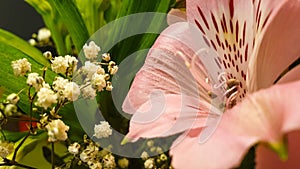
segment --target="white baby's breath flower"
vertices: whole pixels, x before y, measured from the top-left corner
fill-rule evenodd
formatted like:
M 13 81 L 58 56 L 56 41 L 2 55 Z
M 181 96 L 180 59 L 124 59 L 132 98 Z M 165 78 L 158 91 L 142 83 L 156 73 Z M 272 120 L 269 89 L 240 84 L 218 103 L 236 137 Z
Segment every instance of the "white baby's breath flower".
M 105 70 L 101 67 L 99 67 L 96 72 L 96 73 L 101 75 L 105 75 Z
M 69 66 L 68 60 L 61 56 L 57 56 L 59 57 L 56 57 L 52 60 L 51 61 L 52 64 L 51 65 L 52 70 L 57 73 L 62 73 L 62 74 L 66 73 L 67 69 Z
M 110 59 L 110 54 L 109 53 L 105 53 L 103 54 L 102 55 L 102 59 L 107 62 L 110 61 L 111 57 Z
M 74 82 L 71 82 L 67 83 L 65 87 L 63 92 L 63 96 L 69 100 L 69 101 L 73 101 L 77 100 L 79 95 L 80 95 L 80 89 L 78 85 Z
M 58 77 L 55 77 L 55 78 L 52 85 L 54 91 L 59 93 L 62 94 L 64 89 L 65 89 L 66 85 L 69 83 L 68 79 L 64 79 L 63 77 L 56 76 Z
M 92 169 L 102 169 L 102 164 L 98 161 L 94 161 L 96 162 L 92 162 L 89 164 L 89 168 Z
M 144 162 L 144 167 L 147 169 L 153 169 L 155 164 L 154 163 L 154 159 L 152 158 L 148 159 Z
M 96 45 L 94 41 L 90 41 L 88 45 L 86 43 L 83 47 L 83 50 L 86 58 L 90 60 L 92 60 L 96 59 L 99 51 L 101 50 L 99 46 Z
M 149 154 L 145 151 L 143 151 L 141 155 L 141 157 L 144 161 L 145 160 L 149 158 Z
M 112 91 L 113 87 L 111 82 L 107 81 L 106 91 L 107 90 L 108 91 Z
M 105 168 L 115 168 L 116 167 L 115 158 L 112 154 L 108 154 L 104 156 L 102 160 L 103 166 Z
M 5 158 L 14 151 L 14 143 L 5 141 L 0 141 L 0 157 Z
M 111 75 L 115 75 L 116 74 L 118 70 L 118 66 L 116 65 L 114 66 L 110 68 L 109 67 L 109 72 Z
M 66 55 L 65 58 L 67 60 L 69 67 L 69 68 L 68 72 L 72 74 L 73 74 L 73 72 L 77 69 L 77 65 L 78 61 L 76 57 L 68 55 Z
M 80 147 L 81 147 L 79 143 L 76 142 L 74 143 L 68 147 L 69 154 L 70 153 L 74 155 L 77 155 L 79 152 Z
M 14 104 L 8 104 L 5 106 L 4 113 L 6 116 L 11 116 L 15 114 L 16 112 L 17 114 L 17 106 Z
M 95 159 L 99 151 L 99 147 L 98 147 L 94 144 L 90 143 L 86 148 L 85 150 L 84 150 L 80 153 L 80 157 L 81 161 L 86 162 L 86 163 L 94 159 L 94 157 Z
M 47 51 L 43 53 L 43 56 L 47 59 L 49 60 L 52 59 L 52 53 L 49 51 Z
M 67 133 L 68 129 L 69 131 L 69 126 L 65 125 L 63 121 L 59 119 L 58 119 L 51 121 L 47 126 L 46 124 L 46 128 L 48 132 L 48 141 L 51 142 L 60 141 L 64 141 L 68 138 Z
M 24 59 L 15 60 L 17 61 L 12 61 L 11 65 L 13 69 L 14 75 L 17 76 L 24 76 L 26 73 L 31 71 L 31 65 L 26 58 L 22 58 Z
M 86 61 L 84 67 L 83 65 L 82 69 L 85 74 L 87 74 L 87 78 L 90 79 L 92 78 L 93 74 L 95 74 L 100 67 L 100 66 L 93 63 L 89 61 Z
M 45 28 L 40 28 L 42 29 L 39 29 L 37 37 L 38 42 L 39 41 L 49 41 L 50 36 L 51 38 L 51 33 L 49 29 Z
M 121 158 L 123 159 L 119 159 L 118 162 L 119 167 L 123 169 L 128 168 L 129 162 L 130 161 L 126 158 Z
M 16 104 L 18 103 L 20 99 L 19 95 L 15 93 L 11 93 L 11 94 L 7 96 L 6 100 L 9 102 L 7 103 Z
M 99 139 L 100 138 L 105 138 L 109 137 L 112 133 L 112 129 L 110 127 L 109 123 L 105 121 L 101 121 L 99 125 L 95 125 L 94 130 L 94 135 L 92 135 Z
M 41 76 L 39 76 L 39 74 L 34 72 L 33 73 L 29 73 L 27 79 L 26 83 L 30 86 L 34 87 L 37 91 L 41 88 L 44 81 L 43 77 Z
M 94 86 L 98 91 L 102 91 L 104 87 L 105 89 L 106 85 L 106 76 L 101 74 L 94 74 L 92 77 L 91 82 L 92 86 Z
M 97 94 L 96 95 L 96 91 L 91 85 L 87 85 L 89 86 L 86 86 L 81 89 L 82 95 L 85 99 L 89 98 L 90 99 L 94 99 L 95 98 Z
M 31 46 L 35 46 L 37 43 L 35 39 L 29 39 L 28 42 Z
M 37 102 L 35 104 L 40 107 L 44 107 L 42 108 L 46 109 L 52 105 L 52 104 L 57 103 L 57 96 L 50 88 L 46 83 L 38 92 L 37 95 L 38 99 L 37 97 Z

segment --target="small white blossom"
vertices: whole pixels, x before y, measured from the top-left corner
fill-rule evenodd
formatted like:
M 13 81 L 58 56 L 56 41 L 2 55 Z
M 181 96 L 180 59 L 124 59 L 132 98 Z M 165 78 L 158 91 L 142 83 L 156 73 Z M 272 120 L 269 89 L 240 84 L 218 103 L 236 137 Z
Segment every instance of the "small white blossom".
M 87 78 L 90 79 L 92 78 L 93 74 L 95 74 L 100 67 L 100 66 L 93 63 L 89 61 L 86 61 L 84 66 L 82 68 L 83 72 L 87 74 Z
M 62 74 L 66 73 L 67 69 L 69 66 L 68 60 L 61 56 L 57 56 L 59 57 L 56 57 L 52 60 L 51 61 L 52 64 L 51 65 L 52 70 L 57 73 L 62 73 Z
M 92 162 L 89 164 L 89 168 L 92 169 L 102 169 L 102 164 L 98 161 L 94 161 L 96 162 Z
M 20 99 L 19 95 L 15 93 L 11 93 L 11 94 L 7 96 L 6 100 L 10 103 L 13 104 L 17 104 L 18 103 Z
M 111 75 L 113 75 L 117 73 L 118 69 L 118 67 L 114 61 L 110 61 L 108 65 L 108 70 Z
M 94 144 L 90 143 L 86 148 L 85 151 L 84 149 L 80 155 L 80 157 L 81 161 L 86 162 L 88 162 L 95 158 L 96 158 L 97 155 L 99 151 L 99 147 L 98 147 Z
M 31 65 L 26 58 L 22 58 L 24 59 L 15 60 L 17 61 L 12 61 L 11 65 L 13 69 L 14 75 L 17 76 L 24 76 L 26 73 L 31 71 Z
M 154 163 L 154 159 L 152 158 L 148 159 L 144 162 L 144 167 L 147 169 L 153 169 L 155 164 Z
M 39 41 L 49 41 L 50 37 L 51 37 L 51 33 L 49 29 L 45 28 L 40 28 L 42 29 L 39 29 L 37 37 L 38 42 Z
M 68 138 L 67 133 L 68 129 L 69 131 L 69 126 L 65 125 L 63 121 L 59 119 L 58 119 L 51 121 L 47 126 L 46 124 L 46 128 L 48 132 L 48 141 L 51 142 L 60 141 L 64 141 Z
M 110 68 L 109 67 L 109 71 L 111 75 L 115 75 L 116 74 L 118 70 L 118 66 L 116 65 L 114 66 Z
M 30 86 L 34 87 L 37 91 L 41 88 L 44 81 L 42 76 L 39 76 L 39 74 L 34 72 L 35 73 L 29 73 L 27 79 L 26 83 Z
M 69 101 L 73 101 L 77 100 L 79 95 L 80 95 L 80 89 L 78 85 L 74 82 L 71 82 L 67 83 L 65 87 L 63 92 L 63 96 L 69 100 Z
M 149 154 L 145 151 L 143 151 L 141 155 L 141 157 L 144 161 L 145 160 L 149 158 Z
M 29 39 L 28 42 L 31 46 L 35 46 L 37 43 L 35 39 Z
M 57 96 L 47 85 L 43 85 L 45 86 L 43 87 L 38 91 L 37 95 L 38 99 L 37 97 L 37 102 L 35 104 L 40 107 L 44 107 L 42 108 L 46 109 L 52 105 L 52 104 L 57 103 Z
M 123 159 L 119 159 L 118 162 L 119 167 L 123 169 L 128 168 L 129 162 L 130 161 L 126 158 L 121 158 Z
M 14 104 L 8 104 L 5 106 L 4 113 L 6 116 L 11 116 L 16 113 L 17 113 L 17 106 Z
M 105 53 L 103 54 L 102 55 L 102 59 L 107 62 L 110 61 L 111 57 L 110 59 L 110 54 L 109 53 Z
M 69 67 L 69 71 L 68 69 L 69 73 L 73 74 L 73 70 L 74 72 L 77 68 L 77 65 L 78 61 L 76 57 L 68 55 L 66 55 L 65 58 L 67 60 Z
M 92 76 L 91 83 L 98 91 L 102 91 L 104 87 L 105 89 L 106 85 L 106 76 L 101 74 L 95 74 Z
M 105 168 L 115 168 L 116 166 L 115 159 L 113 155 L 112 154 L 108 154 L 104 156 L 102 160 L 103 166 Z
M 90 60 L 92 60 L 96 59 L 99 51 L 101 50 L 99 46 L 96 45 L 94 41 L 90 41 L 88 45 L 86 43 L 83 47 L 83 50 L 86 58 Z
M 5 158 L 14 151 L 14 143 L 6 142 L 8 141 L 0 141 L 0 157 Z
M 85 99 L 89 98 L 90 99 L 94 99 L 95 98 L 97 94 L 96 95 L 96 90 L 90 85 L 87 86 L 81 89 L 82 95 Z
M 101 121 L 99 125 L 95 125 L 94 130 L 94 135 L 92 135 L 99 139 L 100 138 L 105 138 L 109 137 L 112 133 L 112 129 L 110 127 L 109 123 L 105 121 Z
M 43 53 L 43 56 L 47 59 L 49 60 L 52 59 L 52 53 L 49 51 L 47 51 Z
M 105 70 L 101 67 L 99 67 L 96 72 L 97 74 L 104 75 L 105 74 Z
M 108 81 L 107 83 L 106 90 L 108 91 L 112 91 L 113 87 L 111 82 Z
M 58 77 L 55 77 L 55 78 L 52 85 L 54 91 L 59 93 L 63 93 L 63 89 L 64 90 L 66 85 L 69 83 L 68 79 L 64 79 L 63 77 L 56 76 Z
M 80 144 L 76 142 L 74 143 L 68 147 L 68 150 L 71 154 L 76 155 L 79 153 L 80 145 Z

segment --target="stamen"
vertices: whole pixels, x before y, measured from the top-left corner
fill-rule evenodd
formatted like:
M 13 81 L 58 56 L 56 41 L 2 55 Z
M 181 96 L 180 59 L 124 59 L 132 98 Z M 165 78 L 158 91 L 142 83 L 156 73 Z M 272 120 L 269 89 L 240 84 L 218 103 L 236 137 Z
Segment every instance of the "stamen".
M 238 96 L 240 88 L 240 81 L 236 80 L 238 79 L 231 78 L 229 79 L 227 75 L 227 73 L 223 72 L 219 74 L 218 79 L 218 81 L 221 83 L 215 84 L 213 86 L 213 91 L 209 91 L 208 94 L 212 99 L 217 98 L 215 97 L 221 96 L 221 99 L 225 101 L 224 102 L 220 104 L 226 106 L 226 108 L 230 109 L 231 108 L 236 104 L 236 100 Z M 217 94 L 218 93 L 220 94 Z

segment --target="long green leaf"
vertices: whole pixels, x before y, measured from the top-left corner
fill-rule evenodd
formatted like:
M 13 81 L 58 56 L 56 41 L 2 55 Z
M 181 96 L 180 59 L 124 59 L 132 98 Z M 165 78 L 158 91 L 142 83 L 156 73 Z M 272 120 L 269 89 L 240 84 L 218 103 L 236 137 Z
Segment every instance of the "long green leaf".
M 50 6 L 50 5 L 47 1 L 33 0 L 25 0 L 25 2 L 27 2 L 29 4 L 41 15 L 46 26 L 51 32 L 51 36 L 54 41 L 55 45 L 56 45 L 56 49 L 59 55 L 63 55 L 67 54 L 66 46 L 64 42 L 64 38 L 65 36 L 62 27 L 63 26 L 59 19 L 61 19 L 56 10 Z
M 28 56 L 29 56 L 35 60 L 39 63 L 43 64 L 47 64 L 48 62 L 42 55 L 42 54 L 39 50 L 32 46 L 26 41 L 9 32 L 2 29 L 0 29 L 0 43 L 2 43 L 8 45 L 17 49 L 22 52 Z M 1 50 L 8 50 L 4 48 L 2 49 L 0 49 Z
M 87 29 L 81 15 L 78 10 L 76 6 L 73 2 L 73 0 L 49 0 L 49 2 L 53 8 L 54 6 L 57 11 L 58 11 L 61 17 L 61 18 L 68 30 L 76 48 L 79 51 L 85 43 L 88 40 L 89 36 Z

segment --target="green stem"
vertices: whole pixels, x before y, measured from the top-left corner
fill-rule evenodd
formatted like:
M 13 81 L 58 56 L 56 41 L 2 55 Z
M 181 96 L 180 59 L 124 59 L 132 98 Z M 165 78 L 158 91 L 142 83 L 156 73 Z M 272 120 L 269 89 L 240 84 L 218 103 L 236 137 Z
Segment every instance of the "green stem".
M 54 158 L 54 142 L 52 142 L 51 145 L 52 150 L 51 153 L 51 157 L 52 169 L 55 169 Z
M 8 139 L 6 137 L 5 134 L 1 128 L 1 133 L 5 141 Z
M 20 148 L 29 136 L 31 131 L 28 131 L 27 135 L 24 137 L 20 143 L 16 148 L 14 152 L 12 162 L 15 162 L 17 153 Z

